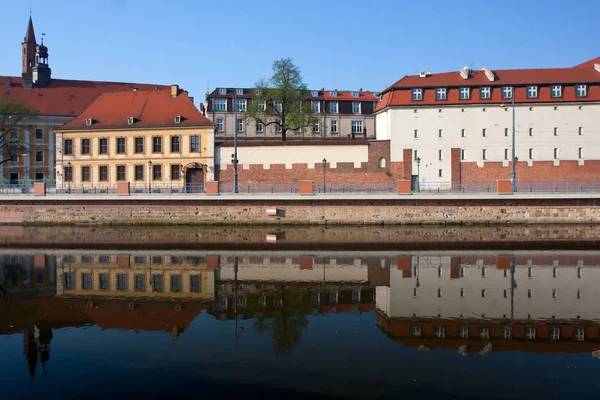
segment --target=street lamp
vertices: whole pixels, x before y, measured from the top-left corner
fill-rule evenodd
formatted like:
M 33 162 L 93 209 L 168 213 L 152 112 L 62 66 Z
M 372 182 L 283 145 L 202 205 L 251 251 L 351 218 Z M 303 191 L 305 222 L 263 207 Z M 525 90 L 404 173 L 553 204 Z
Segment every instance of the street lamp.
M 325 158 L 322 160 L 323 164 L 323 189 L 324 187 L 323 193 L 326 193 L 326 165 L 327 161 Z
M 67 164 L 68 167 L 70 171 L 70 178 L 68 182 L 68 192 L 70 195 L 71 191 L 71 182 L 73 178 L 73 173 L 72 169 L 70 160 Z
M 151 189 L 152 169 L 152 162 L 150 159 L 148 162 L 148 167 L 149 171 L 148 176 L 148 193 L 151 193 Z
M 417 192 L 420 192 L 420 164 L 421 160 L 420 157 L 418 157 L 416 158 L 417 168 L 417 184 L 416 186 Z

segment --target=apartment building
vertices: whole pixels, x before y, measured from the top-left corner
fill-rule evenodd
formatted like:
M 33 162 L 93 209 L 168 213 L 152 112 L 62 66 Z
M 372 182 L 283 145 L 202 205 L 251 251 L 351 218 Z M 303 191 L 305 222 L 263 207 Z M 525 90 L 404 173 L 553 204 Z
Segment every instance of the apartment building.
M 477 71 L 466 67 L 458 71 L 434 74 L 424 70 L 415 76 L 406 76 L 381 92 L 375 111 L 377 139 L 390 140 L 391 162 L 412 163 L 413 181 L 419 179 L 421 187 L 443 187 L 445 183 L 487 182 L 510 178 L 514 135 L 517 182 L 548 180 L 573 181 L 600 180 L 599 138 L 598 117 L 600 113 L 600 57 L 573 67 L 562 68 L 495 70 L 484 67 Z
M 326 89 L 308 91 L 306 101 L 310 102 L 315 118 L 312 124 L 307 127 L 300 127 L 297 131 L 288 133 L 288 136 L 338 138 L 374 138 L 374 118 L 373 113 L 377 98 L 375 93 L 361 90 L 353 91 L 324 90 Z M 243 114 L 254 100 L 256 95 L 255 88 L 218 88 L 207 95 L 204 107 L 205 114 L 216 124 L 216 137 L 233 137 L 236 129 L 239 137 L 274 137 L 282 135 L 277 126 L 265 126 L 259 122 L 246 120 Z

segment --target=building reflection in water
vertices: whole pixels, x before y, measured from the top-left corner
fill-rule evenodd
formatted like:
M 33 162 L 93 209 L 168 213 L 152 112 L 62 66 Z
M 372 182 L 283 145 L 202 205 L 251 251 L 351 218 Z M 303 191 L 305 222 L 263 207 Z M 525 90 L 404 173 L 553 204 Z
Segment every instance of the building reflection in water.
M 463 355 L 476 351 L 483 354 L 493 351 L 516 350 L 536 352 L 591 352 L 597 349 L 600 330 L 600 312 L 595 306 L 600 298 L 595 282 L 600 281 L 600 255 L 571 256 L 563 253 L 542 253 L 524 256 L 519 253 L 507 256 L 485 255 L 439 255 L 423 252 L 406 255 L 360 252 L 354 254 L 320 252 L 318 257 L 294 252 L 243 253 L 165 252 L 58 251 L 46 254 L 28 253 L 24 250 L 0 256 L 0 334 L 23 333 L 24 351 L 32 376 L 39 370 L 47 372 L 53 329 L 94 325 L 107 329 L 167 332 L 176 337 L 184 332 L 203 310 L 218 320 L 235 320 L 235 343 L 243 339 L 243 328 L 272 337 L 274 353 L 289 356 L 311 319 L 334 313 L 362 313 L 374 311 L 380 328 L 393 340 L 420 349 L 437 348 L 452 349 Z

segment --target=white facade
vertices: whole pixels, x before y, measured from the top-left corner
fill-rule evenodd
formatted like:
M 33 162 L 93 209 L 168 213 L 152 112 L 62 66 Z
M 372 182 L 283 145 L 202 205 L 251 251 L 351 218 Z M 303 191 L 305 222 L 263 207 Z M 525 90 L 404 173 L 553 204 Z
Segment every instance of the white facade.
M 486 161 L 503 162 L 503 166 L 509 168 L 512 148 L 512 107 L 509 99 L 507 104 L 452 105 L 404 106 L 387 108 L 376 115 L 376 137 L 380 140 L 390 139 L 391 162 L 403 162 L 403 149 L 413 149 L 413 175 L 419 175 L 420 182 L 449 182 L 451 178 L 451 161 L 450 152 L 452 148 L 461 148 L 464 162 L 476 162 L 479 167 L 483 167 Z M 519 161 L 527 161 L 530 167 L 534 161 L 552 161 L 559 166 L 561 160 L 577 160 L 581 166 L 587 160 L 600 158 L 600 103 L 558 103 L 538 104 L 516 104 L 515 109 L 516 135 L 516 155 Z M 419 169 L 415 160 L 418 156 L 421 160 Z M 553 177 L 540 177 L 549 180 Z

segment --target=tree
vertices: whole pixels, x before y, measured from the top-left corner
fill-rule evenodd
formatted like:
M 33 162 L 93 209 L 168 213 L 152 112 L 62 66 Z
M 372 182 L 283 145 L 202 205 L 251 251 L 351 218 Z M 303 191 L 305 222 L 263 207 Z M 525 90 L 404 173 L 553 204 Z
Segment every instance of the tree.
M 265 128 L 272 125 L 282 132 L 282 141 L 286 142 L 286 135 L 288 131 L 295 131 L 309 126 L 316 117 L 308 100 L 308 89 L 301 76 L 300 70 L 293 62 L 291 57 L 274 61 L 272 66 L 273 74 L 269 80 L 262 79 L 255 83 L 255 101 L 248 107 L 245 113 L 247 120 L 262 123 Z
M 0 100 L 0 165 L 7 161 L 14 160 L 20 155 L 28 151 L 26 144 L 21 139 L 21 135 L 15 134 L 17 127 L 32 126 L 33 118 L 33 111 L 31 107 L 23 103 L 14 103 Z

